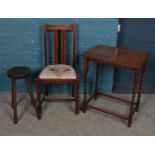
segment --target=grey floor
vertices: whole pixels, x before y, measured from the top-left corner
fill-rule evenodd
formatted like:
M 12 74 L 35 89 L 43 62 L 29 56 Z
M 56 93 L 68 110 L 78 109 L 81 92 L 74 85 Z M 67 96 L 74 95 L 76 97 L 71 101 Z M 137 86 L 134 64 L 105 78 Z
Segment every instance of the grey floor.
M 121 135 L 155 135 L 155 94 L 143 94 L 141 99 L 141 103 L 139 112 L 135 114 L 131 128 L 127 128 L 127 122 L 104 114 L 93 110 L 89 110 L 84 114 L 82 111 L 78 116 L 74 114 L 74 103 L 44 103 L 43 116 L 41 120 L 37 120 L 34 110 L 31 104 L 27 95 L 22 93 L 18 94 L 18 113 L 19 121 L 17 125 L 14 126 L 12 116 L 13 118 L 12 110 L 10 106 L 11 98 L 10 93 L 4 92 L 0 92 L 0 135 L 59 135 L 63 136 L 68 135 L 68 136 L 75 135 L 80 135 L 85 136 L 90 135 L 95 136 L 102 135 L 100 136 Z M 124 114 L 128 113 L 129 107 L 128 105 L 117 101 L 107 100 L 102 97 L 95 102 L 89 104 L 95 104 L 101 107 L 103 106 L 109 109 L 111 109 Z M 125 98 L 130 98 L 132 95 L 122 94 L 124 95 L 118 94 Z

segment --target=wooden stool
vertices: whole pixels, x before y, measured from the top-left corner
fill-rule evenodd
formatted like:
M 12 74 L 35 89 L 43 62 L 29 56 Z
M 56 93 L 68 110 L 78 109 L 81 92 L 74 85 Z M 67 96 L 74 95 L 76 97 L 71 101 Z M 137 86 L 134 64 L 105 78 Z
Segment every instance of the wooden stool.
M 34 106 L 36 114 L 37 114 L 37 118 L 39 118 L 39 115 L 37 105 L 34 97 L 32 91 L 31 86 L 28 80 L 28 78 L 31 74 L 31 69 L 27 67 L 21 66 L 17 66 L 19 67 L 14 67 L 8 70 L 7 75 L 8 73 L 8 78 L 9 76 L 12 80 L 12 105 L 14 116 L 14 123 L 17 124 L 18 120 L 17 115 L 17 111 L 16 96 L 16 80 L 20 79 L 24 79 L 26 84 L 26 86 L 28 90 L 29 94 L 31 98 L 32 105 Z

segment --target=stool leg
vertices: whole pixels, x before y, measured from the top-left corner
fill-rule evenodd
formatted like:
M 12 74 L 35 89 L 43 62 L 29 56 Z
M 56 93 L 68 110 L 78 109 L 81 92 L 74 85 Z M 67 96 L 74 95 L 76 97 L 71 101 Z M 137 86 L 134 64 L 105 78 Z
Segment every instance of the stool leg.
M 76 90 L 75 103 L 76 101 L 75 110 L 76 114 L 79 114 L 80 107 L 79 102 L 79 85 L 80 83 L 78 78 L 78 81 L 76 85 Z
M 97 100 L 98 92 L 98 88 L 99 74 L 99 63 L 97 63 L 96 70 L 96 77 L 95 90 L 95 95 L 94 99 Z
M 133 92 L 131 104 L 129 116 L 128 121 L 128 127 L 131 127 L 132 119 L 134 112 L 135 108 L 134 110 L 135 106 L 135 99 L 136 91 L 139 79 L 139 70 L 135 70 L 135 75 L 133 85 Z
M 13 92 L 14 92 L 13 79 L 12 82 L 12 99 L 11 106 L 13 110 L 14 106 L 13 101 L 14 100 L 14 96 Z
M 14 116 L 14 122 L 16 125 L 18 121 L 17 116 L 17 110 L 16 97 L 16 80 L 12 80 L 12 104 Z
M 28 80 L 26 79 L 25 78 L 25 82 L 30 96 L 32 105 L 33 105 L 38 119 L 39 119 L 39 113 L 38 108 L 36 102 L 36 101 L 32 92 L 32 89 L 30 84 Z

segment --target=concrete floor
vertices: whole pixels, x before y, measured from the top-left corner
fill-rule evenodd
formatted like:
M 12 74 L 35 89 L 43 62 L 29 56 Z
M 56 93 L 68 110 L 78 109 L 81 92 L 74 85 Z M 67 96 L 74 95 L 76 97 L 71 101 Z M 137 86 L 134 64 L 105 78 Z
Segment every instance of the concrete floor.
M 77 117 L 74 113 L 74 103 L 45 103 L 44 105 L 43 116 L 41 120 L 37 120 L 34 110 L 27 95 L 28 94 L 18 93 L 18 113 L 19 121 L 17 125 L 13 125 L 13 117 L 12 110 L 10 106 L 11 100 L 11 94 L 6 92 L 0 92 L 0 135 L 61 135 L 83 135 L 81 136 L 90 135 L 96 136 L 100 135 L 102 136 L 119 135 L 117 136 L 124 135 L 138 135 L 136 136 L 143 135 L 155 135 L 155 94 L 143 94 L 141 99 L 141 103 L 139 112 L 135 114 L 131 128 L 127 128 L 127 122 L 93 110 L 89 110 L 84 114 L 82 111 Z M 97 100 L 95 104 L 106 107 L 109 109 L 113 109 L 117 112 L 124 113 L 124 114 L 128 113 L 129 107 L 128 105 L 117 101 L 107 100 L 102 97 Z M 119 94 L 119 96 L 123 96 L 125 98 L 130 98 L 132 95 L 122 94 L 124 95 Z M 93 102 L 89 104 L 94 104 Z

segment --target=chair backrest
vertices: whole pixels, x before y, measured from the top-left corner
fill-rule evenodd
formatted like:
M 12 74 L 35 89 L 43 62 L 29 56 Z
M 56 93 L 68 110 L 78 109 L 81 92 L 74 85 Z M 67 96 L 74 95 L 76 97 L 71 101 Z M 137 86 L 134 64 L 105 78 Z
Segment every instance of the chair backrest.
M 48 35 L 47 37 L 48 32 L 53 32 L 53 40 L 52 38 L 53 44 L 53 50 L 55 51 L 52 51 L 54 56 L 53 57 L 54 64 L 65 64 L 67 63 L 66 52 L 66 40 L 67 42 L 66 36 L 67 32 L 72 32 L 72 46 L 71 44 L 72 50 L 72 55 L 73 61 L 72 59 L 73 64 L 72 64 L 75 68 L 76 62 L 76 29 L 77 25 L 75 24 L 71 24 L 73 25 L 45 25 L 43 26 L 44 32 L 44 58 L 45 66 L 47 66 L 48 62 L 48 57 L 47 59 L 48 54 L 47 52 L 49 51 L 47 45 L 48 47 Z

